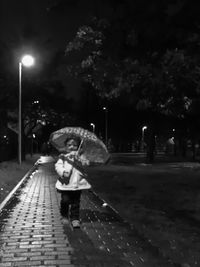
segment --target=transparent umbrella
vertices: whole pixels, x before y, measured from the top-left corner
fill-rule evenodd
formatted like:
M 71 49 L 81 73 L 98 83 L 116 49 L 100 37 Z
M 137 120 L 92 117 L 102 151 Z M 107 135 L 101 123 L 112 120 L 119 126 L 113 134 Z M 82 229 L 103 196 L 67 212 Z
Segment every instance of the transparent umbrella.
M 50 136 L 49 142 L 60 152 L 64 152 L 65 150 L 65 143 L 66 139 L 73 138 L 79 138 L 81 141 L 78 151 L 82 151 L 81 152 L 90 163 L 104 164 L 109 160 L 110 156 L 110 155 L 104 143 L 93 133 L 87 130 L 80 127 L 66 127 L 53 132 Z

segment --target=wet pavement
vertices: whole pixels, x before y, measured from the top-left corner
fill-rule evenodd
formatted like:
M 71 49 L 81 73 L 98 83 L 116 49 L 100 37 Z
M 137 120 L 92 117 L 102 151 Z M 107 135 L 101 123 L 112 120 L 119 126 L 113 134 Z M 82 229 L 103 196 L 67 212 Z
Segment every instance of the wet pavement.
M 109 206 L 91 190 L 83 192 L 81 202 L 81 229 L 73 230 L 70 224 L 63 225 L 59 210 L 60 196 L 55 189 L 56 175 L 54 168 L 54 164 L 50 157 L 43 157 L 40 163 L 34 166 L 20 185 L 7 200 L 1 208 L 0 213 L 0 266 L 6 267 L 13 266 L 52 266 L 57 267 L 62 266 L 87 267 L 85 266 L 98 267 L 119 266 L 126 267 L 130 266 L 141 267 L 159 267 L 182 266 L 171 261 L 167 256 L 162 254 L 158 246 L 155 246 L 132 226 L 120 217 L 118 213 Z

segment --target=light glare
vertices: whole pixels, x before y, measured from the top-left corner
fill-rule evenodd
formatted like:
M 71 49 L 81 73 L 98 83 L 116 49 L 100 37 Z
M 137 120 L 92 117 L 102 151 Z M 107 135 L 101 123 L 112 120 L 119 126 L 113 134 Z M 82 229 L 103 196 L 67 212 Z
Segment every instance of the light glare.
M 24 56 L 23 56 L 21 61 L 24 66 L 29 67 L 33 65 L 34 63 L 34 58 L 30 55 L 26 55 Z

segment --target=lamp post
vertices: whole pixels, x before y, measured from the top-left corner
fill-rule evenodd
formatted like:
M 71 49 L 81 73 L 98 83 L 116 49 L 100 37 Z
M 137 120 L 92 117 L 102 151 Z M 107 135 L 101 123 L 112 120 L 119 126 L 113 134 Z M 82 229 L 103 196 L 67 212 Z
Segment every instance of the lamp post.
M 108 112 L 107 107 L 103 107 L 103 109 L 105 112 L 105 141 L 106 147 L 108 144 L 108 118 L 107 114 Z
M 22 115 L 21 108 L 22 104 L 21 102 L 22 84 L 22 65 L 28 67 L 32 66 L 34 63 L 34 58 L 30 55 L 24 55 L 21 59 L 19 63 L 19 100 L 18 117 L 18 161 L 21 166 L 22 156 L 22 152 L 21 154 L 22 146 Z
M 143 126 L 142 129 L 142 134 L 141 147 L 142 152 L 144 148 L 144 132 L 147 128 L 147 126 Z
M 94 123 L 90 123 L 90 126 L 92 126 L 93 132 L 94 134 L 95 132 L 95 124 Z

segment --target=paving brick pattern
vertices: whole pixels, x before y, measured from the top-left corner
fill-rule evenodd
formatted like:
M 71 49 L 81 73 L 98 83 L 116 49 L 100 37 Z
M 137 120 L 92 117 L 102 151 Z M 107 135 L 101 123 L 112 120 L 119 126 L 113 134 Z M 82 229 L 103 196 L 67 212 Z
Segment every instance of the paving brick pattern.
M 88 266 L 95 267 L 126 267 L 130 266 L 141 267 L 166 267 L 174 266 L 170 260 L 165 258 L 160 254 L 158 249 L 153 247 L 150 243 L 145 240 L 132 228 L 115 213 L 110 207 L 104 206 L 102 200 L 91 191 L 86 191 L 82 194 L 81 205 L 81 218 L 82 224 L 81 229 L 73 230 L 69 224 L 65 225 L 62 224 L 59 208 L 60 195 L 55 189 L 56 174 L 53 167 L 53 163 L 46 163 L 39 166 L 27 180 L 25 185 L 13 196 L 12 201 L 5 206 L 2 214 L 0 214 L 1 223 L 0 242 L 0 267 L 21 266 L 44 266 L 53 267 L 65 266 L 84 267 Z
M 74 266 L 71 262 L 71 254 L 74 250 L 70 245 L 67 237 L 64 233 L 63 227 L 61 223 L 59 211 L 57 194 L 55 190 L 55 184 L 53 178 L 46 169 L 39 168 L 29 180 L 19 195 L 16 199 L 17 204 L 8 212 L 8 216 L 4 219 L 4 223 L 1 230 L 0 241 L 1 239 L 1 247 L 0 251 L 1 257 L 0 266 L 6 267 L 7 266 Z

